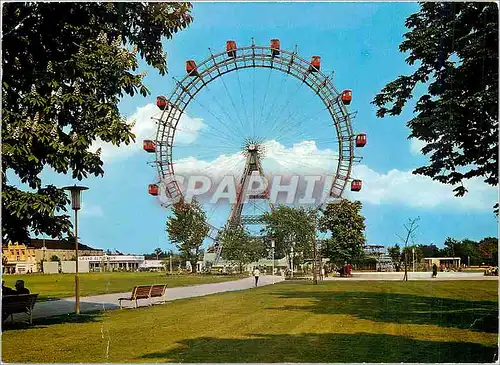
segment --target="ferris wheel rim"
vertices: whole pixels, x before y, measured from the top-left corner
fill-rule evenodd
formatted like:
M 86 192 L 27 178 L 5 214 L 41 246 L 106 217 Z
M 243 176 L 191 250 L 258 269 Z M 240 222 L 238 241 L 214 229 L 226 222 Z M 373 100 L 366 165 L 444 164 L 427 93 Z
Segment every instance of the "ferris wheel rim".
M 312 73 L 310 69 L 311 64 L 294 51 L 253 44 L 249 46 L 237 47 L 231 50 L 235 57 L 228 56 L 228 50 L 215 54 L 210 51 L 211 55 L 196 66 L 196 77 L 187 73 L 180 81 L 174 79 L 176 84 L 169 98 L 169 108 L 163 111 L 158 121 L 156 140 L 158 147 L 156 151 L 156 163 L 160 182 L 165 179 L 172 189 L 165 191 L 172 204 L 184 197 L 175 177 L 175 172 L 173 158 L 173 144 L 175 133 L 181 117 L 190 103 L 202 89 L 206 87 L 209 83 L 231 72 L 249 68 L 268 68 L 278 71 L 285 72 L 307 85 L 320 99 L 327 108 L 330 116 L 334 123 L 339 153 L 337 166 L 332 183 L 330 187 L 329 198 L 341 198 L 350 179 L 352 166 L 354 158 L 353 134 L 351 122 L 351 114 L 340 100 L 340 93 L 335 87 L 331 78 L 316 68 Z M 275 50 L 279 50 L 279 58 L 272 54 Z M 320 209 L 323 203 L 316 208 Z

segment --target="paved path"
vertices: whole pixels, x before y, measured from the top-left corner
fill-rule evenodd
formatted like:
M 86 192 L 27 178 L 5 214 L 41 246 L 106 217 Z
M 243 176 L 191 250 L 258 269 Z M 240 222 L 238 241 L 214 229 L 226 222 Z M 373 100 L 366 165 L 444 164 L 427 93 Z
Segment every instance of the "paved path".
M 431 278 L 432 272 L 408 272 L 408 280 L 431 280 L 435 281 L 448 280 L 498 280 L 499 277 L 495 276 L 486 276 L 482 273 L 468 272 L 438 272 L 437 277 Z M 348 278 L 337 276 L 324 278 L 326 280 L 371 280 L 394 281 L 402 281 L 404 277 L 404 272 L 352 272 L 352 276 Z
M 166 300 L 169 301 L 230 291 L 235 291 L 249 289 L 254 286 L 254 278 L 250 277 L 241 280 L 181 287 L 167 288 L 166 296 Z M 118 299 L 122 297 L 129 297 L 131 292 L 126 292 L 83 297 L 80 298 L 80 309 L 81 313 L 99 310 L 107 310 L 119 308 L 119 304 Z M 75 297 L 50 301 L 36 303 L 33 312 L 33 319 L 74 313 L 75 305 Z M 259 278 L 259 286 L 269 285 L 273 283 L 273 277 L 264 275 Z M 14 321 L 20 320 L 24 321 L 28 319 L 27 315 L 23 314 L 15 314 Z M 135 302 L 129 301 L 122 302 L 124 308 L 133 307 Z M 147 300 L 139 300 L 139 306 L 145 306 L 150 302 Z M 282 281 L 281 277 L 275 276 L 274 282 Z M 158 302 L 158 298 L 154 298 L 153 303 Z

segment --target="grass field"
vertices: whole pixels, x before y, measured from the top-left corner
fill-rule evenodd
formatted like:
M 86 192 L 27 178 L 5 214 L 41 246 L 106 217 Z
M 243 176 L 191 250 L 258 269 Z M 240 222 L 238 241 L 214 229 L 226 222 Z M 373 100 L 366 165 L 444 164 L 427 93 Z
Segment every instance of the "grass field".
M 2 337 L 2 357 L 5 362 L 309 362 L 492 362 L 497 351 L 498 318 L 497 281 L 426 281 L 404 282 L 346 281 L 342 282 L 323 282 L 315 286 L 309 283 L 287 282 L 245 291 L 219 294 L 198 298 L 180 300 L 157 306 L 35 321 L 34 327 L 6 329 Z
M 156 272 L 110 272 L 108 273 L 91 273 L 79 274 L 80 280 L 80 295 L 84 296 L 110 293 L 129 292 L 136 285 L 166 284 L 170 287 L 174 287 L 185 286 L 235 280 L 242 276 L 194 275 L 168 275 Z M 75 278 L 74 274 L 54 274 L 50 275 L 38 274 L 31 274 L 29 275 L 6 275 L 1 278 L 5 281 L 7 286 L 14 288 L 16 280 L 21 279 L 25 281 L 25 286 L 33 293 L 39 293 L 38 300 L 43 301 L 74 296 L 74 288 Z

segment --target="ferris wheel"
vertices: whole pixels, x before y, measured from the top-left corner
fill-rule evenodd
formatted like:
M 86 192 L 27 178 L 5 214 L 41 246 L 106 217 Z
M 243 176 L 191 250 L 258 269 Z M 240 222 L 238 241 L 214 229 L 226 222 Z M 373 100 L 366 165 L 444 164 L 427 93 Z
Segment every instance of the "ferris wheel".
M 321 56 L 312 56 L 309 61 L 298 55 L 297 46 L 293 51 L 281 49 L 279 39 L 272 39 L 269 46 L 256 45 L 253 41 L 250 46 L 238 47 L 235 41 L 227 40 L 225 52 L 211 53 L 204 61 L 186 60 L 186 75 L 180 80 L 174 79 L 174 88 L 169 97 L 158 96 L 156 100 L 158 111 L 154 118 L 157 124 L 156 136 L 143 142 L 145 152 L 154 153 L 159 182 L 148 186 L 149 194 L 158 197 L 166 208 L 187 195 L 177 175 L 207 175 L 220 182 L 230 175 L 235 180 L 236 199 L 230 203 L 223 204 L 206 199 L 202 201 L 211 226 L 208 238 L 214 241 L 218 259 L 222 249 L 218 241 L 219 231 L 229 223 L 259 225 L 263 213 L 273 209 L 275 202 L 270 200 L 275 180 L 262 191 L 245 194 L 253 176 L 269 177 L 284 176 L 290 185 L 300 186 L 295 177 L 318 174 L 325 177 L 322 192 L 323 197 L 339 199 L 350 184 L 350 191 L 361 191 L 362 181 L 351 176 L 353 163 L 361 160 L 355 156 L 355 147 L 364 147 L 367 142 L 367 134 L 353 132 L 351 121 L 355 115 L 347 110 L 352 98 L 352 90 L 339 91 L 333 84 L 333 72 L 328 75 L 322 71 Z M 321 199 L 315 203 L 319 209 L 327 200 Z M 302 184 L 302 192 L 313 192 Z M 212 194 L 219 188 L 211 187 L 207 192 Z

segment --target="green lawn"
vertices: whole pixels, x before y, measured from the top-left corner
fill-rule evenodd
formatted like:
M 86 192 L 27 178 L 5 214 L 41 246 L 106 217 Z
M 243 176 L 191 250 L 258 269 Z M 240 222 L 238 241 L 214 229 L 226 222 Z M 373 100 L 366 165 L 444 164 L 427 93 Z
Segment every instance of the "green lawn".
M 339 281 L 318 284 L 286 282 L 250 290 L 175 301 L 166 304 L 136 309 L 118 310 L 72 317 L 56 318 L 37 321 L 33 327 L 6 328 L 2 337 L 2 357 L 5 362 L 286 362 L 492 362 L 497 351 L 498 329 L 497 281 L 417 281 L 413 282 Z
M 80 294 L 84 296 L 100 294 L 126 292 L 131 291 L 134 285 L 168 284 L 168 287 L 175 287 L 209 283 L 240 279 L 240 276 L 206 275 L 165 275 L 165 273 L 145 272 L 110 272 L 108 273 L 91 273 L 79 274 L 80 280 Z M 30 274 L 28 275 L 4 275 L 2 280 L 5 280 L 7 286 L 14 288 L 15 281 L 22 278 L 25 282 L 25 286 L 33 293 L 39 293 L 38 300 L 43 301 L 74 296 L 74 288 L 75 278 L 74 274 L 54 274 L 50 275 L 38 274 Z

